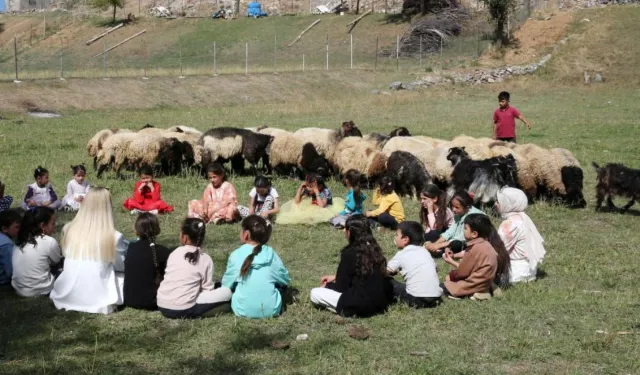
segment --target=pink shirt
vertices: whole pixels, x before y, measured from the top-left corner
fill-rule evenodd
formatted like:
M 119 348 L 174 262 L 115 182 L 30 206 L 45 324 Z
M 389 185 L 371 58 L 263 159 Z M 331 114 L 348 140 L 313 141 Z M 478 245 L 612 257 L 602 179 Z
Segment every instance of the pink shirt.
M 192 264 L 185 258 L 185 254 L 197 250 L 194 246 L 188 245 L 176 248 L 170 255 L 168 259 L 164 278 L 158 289 L 157 296 L 157 306 L 172 310 L 185 310 L 194 306 L 199 294 L 204 290 L 214 290 L 214 284 L 212 280 L 214 269 L 213 261 L 210 256 L 201 251 L 197 264 Z
M 520 113 L 515 107 L 509 106 L 504 109 L 498 108 L 494 113 L 493 120 L 496 127 L 496 138 L 515 138 L 515 119 L 520 117 Z
M 452 225 L 454 221 L 454 215 L 452 211 L 447 206 L 446 210 L 445 221 L 444 226 L 445 224 L 445 228 L 439 228 L 440 231 L 444 231 L 444 230 Z M 425 229 L 425 233 L 429 233 L 430 231 L 435 229 L 436 221 L 436 219 L 435 214 L 437 211 L 433 213 L 429 213 L 427 217 L 428 221 L 427 225 Z

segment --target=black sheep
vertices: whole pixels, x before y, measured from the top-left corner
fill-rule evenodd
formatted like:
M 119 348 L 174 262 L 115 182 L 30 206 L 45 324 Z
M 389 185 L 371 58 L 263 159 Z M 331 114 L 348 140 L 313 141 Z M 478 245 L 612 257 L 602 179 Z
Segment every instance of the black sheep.
M 583 180 L 584 178 L 582 168 L 575 166 L 563 166 L 561 169 L 561 178 L 566 190 L 566 195 L 562 197 L 563 202 L 570 208 L 582 208 L 586 207 L 586 201 L 583 195 Z
M 464 190 L 469 191 L 474 193 L 474 202 L 479 200 L 483 203 L 493 202 L 498 191 L 504 186 L 517 187 L 517 167 L 515 159 L 512 155 L 495 157 L 483 160 L 471 160 L 466 152 L 464 147 L 455 147 L 450 149 L 447 158 L 452 164 L 454 168 L 451 177 L 451 185 L 449 189 L 449 195 L 456 191 Z
M 628 168 L 622 164 L 616 163 L 610 163 L 600 167 L 597 163 L 593 162 L 592 164 L 597 173 L 596 198 L 597 198 L 596 207 L 596 212 L 600 209 L 603 201 L 606 196 L 608 208 L 612 210 L 616 209 L 612 199 L 612 195 L 616 195 L 629 197 L 630 201 L 620 210 L 621 214 L 625 212 L 634 205 L 635 200 L 640 200 L 640 170 Z
M 268 155 L 268 148 L 273 140 L 273 136 L 257 133 L 246 129 L 229 127 L 219 127 L 210 129 L 203 134 L 198 142 L 204 149 L 202 161 L 203 167 L 212 162 L 218 162 L 222 163 L 231 160 L 232 168 L 236 173 L 243 173 L 245 160 L 253 167 L 254 173 L 258 173 L 257 163 L 265 156 Z M 241 144 L 237 144 L 237 136 L 241 136 Z M 207 146 L 214 145 L 212 149 Z
M 431 181 L 431 177 L 426 170 L 424 165 L 420 160 L 410 153 L 403 151 L 394 151 L 389 157 L 387 163 L 387 175 L 394 181 L 396 193 L 400 196 L 407 196 L 412 197 L 415 189 L 415 197 L 419 198 L 420 194 Z
M 300 166 L 305 175 L 311 173 L 318 174 L 326 179 L 331 175 L 332 169 L 327 159 L 318 153 L 315 147 L 312 143 L 305 143 L 302 150 L 302 155 L 300 163 Z

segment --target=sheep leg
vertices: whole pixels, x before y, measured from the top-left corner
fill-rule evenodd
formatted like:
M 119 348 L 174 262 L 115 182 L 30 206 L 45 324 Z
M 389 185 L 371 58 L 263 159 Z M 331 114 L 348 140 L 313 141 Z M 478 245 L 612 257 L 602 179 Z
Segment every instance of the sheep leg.
M 97 171 L 97 156 L 93 158 L 93 165 L 94 171 Z
M 97 178 L 102 178 L 102 175 L 107 168 L 107 164 L 100 164 L 97 170 Z
M 610 193 L 607 198 L 607 203 L 608 209 L 612 210 L 616 210 L 617 208 L 614 203 L 612 199 L 612 197 Z
M 632 198 L 620 211 L 620 213 L 624 213 L 635 204 L 635 198 Z
M 601 187 L 598 187 L 596 191 L 596 198 L 597 198 L 595 210 L 597 213 L 601 208 L 602 204 L 606 194 L 606 190 Z

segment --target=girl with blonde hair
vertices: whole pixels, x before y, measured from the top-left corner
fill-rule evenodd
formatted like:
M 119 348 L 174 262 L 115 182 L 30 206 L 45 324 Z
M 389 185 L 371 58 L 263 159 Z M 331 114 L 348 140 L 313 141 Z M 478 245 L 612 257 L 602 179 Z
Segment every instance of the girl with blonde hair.
M 64 270 L 55 282 L 50 297 L 58 309 L 107 314 L 113 312 L 117 305 L 123 305 L 124 258 L 128 243 L 120 232 L 116 231 L 114 225 L 113 212 L 110 192 L 106 189 L 101 187 L 91 188 L 87 194 L 76 217 L 63 228 L 63 237 L 61 243 L 62 252 L 65 257 Z

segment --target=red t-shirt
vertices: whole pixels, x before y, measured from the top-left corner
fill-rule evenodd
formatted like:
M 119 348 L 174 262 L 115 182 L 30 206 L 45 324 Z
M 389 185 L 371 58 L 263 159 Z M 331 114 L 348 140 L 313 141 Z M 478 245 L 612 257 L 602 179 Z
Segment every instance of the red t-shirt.
M 520 113 L 515 107 L 509 106 L 504 109 L 498 108 L 494 113 L 493 119 L 496 126 L 496 138 L 515 138 L 515 119 L 520 117 Z

